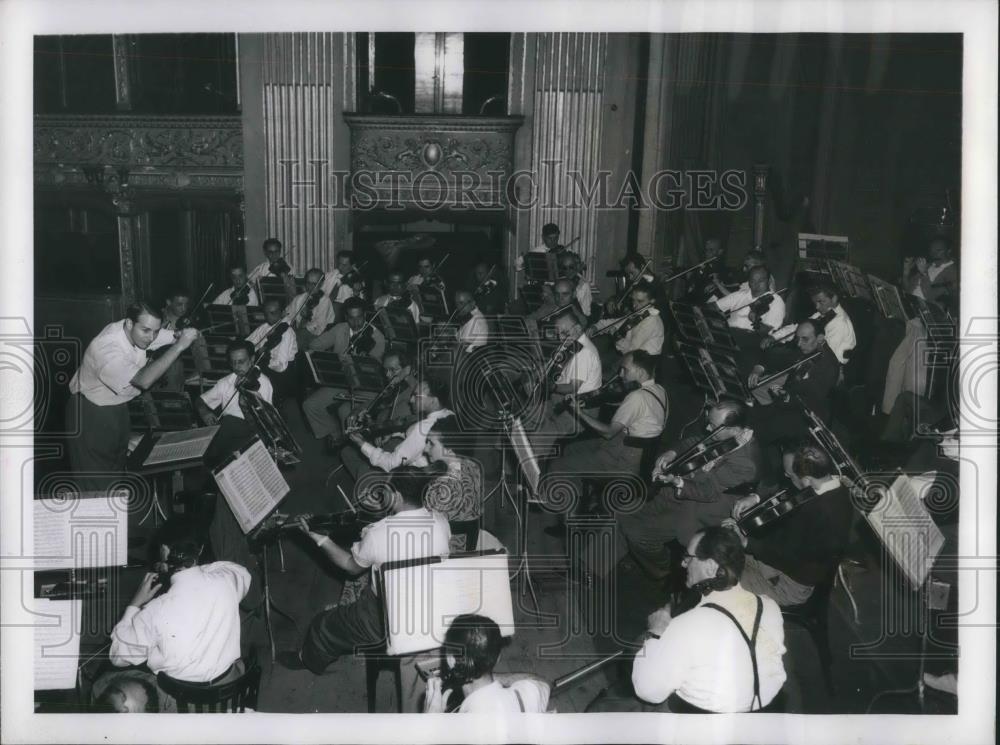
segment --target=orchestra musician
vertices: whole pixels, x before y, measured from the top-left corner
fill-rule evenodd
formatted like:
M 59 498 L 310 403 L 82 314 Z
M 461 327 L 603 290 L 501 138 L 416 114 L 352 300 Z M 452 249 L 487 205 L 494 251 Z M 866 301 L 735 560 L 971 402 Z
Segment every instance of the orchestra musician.
M 750 271 L 757 267 L 767 267 L 766 259 L 762 251 L 754 250 L 749 250 L 745 256 L 742 265 L 742 274 L 748 279 L 739 284 L 735 291 L 739 292 L 748 290 L 748 282 Z M 733 293 L 734 291 L 721 282 L 714 286 L 716 297 L 721 298 Z M 775 281 L 773 276 L 769 276 L 768 285 L 768 290 L 773 292 L 776 288 Z M 706 243 L 706 251 L 708 247 Z
M 369 356 L 380 361 L 384 355 L 386 344 L 385 337 L 375 324 L 367 323 L 364 302 L 356 297 L 350 297 L 344 303 L 344 320 L 334 325 L 310 341 L 306 348 L 311 351 L 332 351 L 341 356 L 343 360 L 348 361 L 350 356 Z
M 559 226 L 554 223 L 548 223 L 543 225 L 541 233 L 542 237 L 542 242 L 529 249 L 529 253 L 553 253 L 558 254 L 566 248 L 559 241 L 561 232 Z M 516 262 L 516 271 L 521 273 L 524 269 L 524 260 L 523 256 L 518 256 Z
M 367 398 L 352 399 L 349 390 L 332 387 L 320 387 L 309 395 L 303 403 L 303 412 L 316 439 L 327 439 L 330 450 L 339 449 L 344 426 L 358 405 L 367 405 L 372 400 Z M 390 351 L 384 355 L 382 362 L 389 390 L 372 418 L 376 424 L 402 419 L 411 416 L 410 400 L 416 385 L 411 358 L 404 352 Z
M 548 371 L 560 358 L 564 361 L 553 384 L 548 380 L 541 380 L 539 385 L 550 385 L 549 403 L 535 416 L 539 421 L 533 423 L 528 438 L 536 457 L 551 456 L 556 440 L 575 433 L 578 429 L 577 418 L 568 411 L 558 411 L 555 404 L 560 404 L 565 396 L 589 393 L 600 388 L 602 383 L 602 369 L 599 353 L 584 331 L 584 327 L 573 310 L 566 308 L 555 315 L 554 325 L 560 347 L 549 362 Z
M 388 516 L 363 529 L 361 537 L 349 550 L 334 543 L 329 536 L 310 530 L 307 520 L 301 516 L 296 520 L 299 527 L 338 569 L 353 578 L 370 570 L 375 571 L 386 562 L 412 560 L 449 554 L 450 529 L 447 520 L 440 514 L 427 509 L 423 503 L 423 495 L 431 476 L 419 468 L 407 466 L 393 472 L 388 481 Z M 290 670 L 307 669 L 320 676 L 339 656 L 353 654 L 356 648 L 382 642 L 385 637 L 382 605 L 376 593 L 376 582 L 370 581 L 355 602 L 319 612 L 312 620 L 300 649 L 280 652 L 277 661 Z
M 801 605 L 810 597 L 816 585 L 829 579 L 836 570 L 847 546 L 853 517 L 853 508 L 850 493 L 837 475 L 829 455 L 810 441 L 806 441 L 784 454 L 784 469 L 794 491 L 806 491 L 807 495 L 799 496 L 801 503 L 789 512 L 755 530 L 744 532 L 737 521 L 760 503 L 761 497 L 754 493 L 735 502 L 731 519 L 723 521 L 723 526 L 733 529 L 748 553 L 741 583 L 746 590 L 773 599 L 781 606 Z
M 455 319 L 460 324 L 457 336 L 459 350 L 466 353 L 471 353 L 476 349 L 484 346 L 489 342 L 490 334 L 487 320 L 478 306 L 475 296 L 467 290 L 457 290 L 454 296 L 455 308 Z
M 583 275 L 581 260 L 577 254 L 571 251 L 562 251 L 559 256 L 559 273 L 561 277 L 569 280 L 573 285 L 575 298 L 584 315 L 589 318 L 591 314 L 592 298 L 592 293 L 589 281 Z
M 698 529 L 718 524 L 731 514 L 736 499 L 726 491 L 757 480 L 761 472 L 761 452 L 753 430 L 748 427 L 747 407 L 741 402 L 724 398 L 709 408 L 706 417 L 707 437 L 685 439 L 659 457 L 653 469 L 653 481 L 664 483 L 639 511 L 618 516 L 617 524 L 633 557 L 652 576 L 662 578 L 670 572 L 670 556 L 666 544 L 673 539 L 685 545 Z M 684 457 L 674 463 L 682 453 Z
M 761 337 L 782 326 L 785 316 L 785 305 L 783 299 L 776 293 L 769 290 L 771 279 L 770 273 L 765 266 L 755 266 L 750 271 L 746 285 L 723 297 L 715 300 L 715 304 L 727 315 L 728 325 L 738 333 L 734 333 L 734 340 L 742 347 L 754 348 L 760 345 Z
M 284 320 L 291 324 L 295 330 L 298 349 L 303 351 L 311 348 L 311 343 L 327 330 L 335 321 L 336 313 L 330 299 L 321 286 L 324 274 L 317 268 L 312 268 L 305 274 L 305 289 L 290 302 L 286 311 Z
M 917 259 L 908 265 L 904 263 L 904 273 L 908 274 L 911 267 L 915 269 L 916 275 L 912 293 L 925 300 L 942 305 L 953 312 L 957 312 L 959 295 L 958 289 L 959 273 L 952 255 L 951 243 L 946 236 L 936 236 L 931 240 L 928 250 L 929 261 Z
M 145 664 L 153 676 L 162 672 L 179 681 L 220 685 L 236 680 L 244 673 L 241 651 L 241 620 L 239 605 L 251 586 L 251 575 L 245 567 L 226 561 L 203 563 L 205 540 L 193 518 L 178 516 L 167 521 L 156 536 L 159 553 L 158 571 L 148 572 L 112 632 L 109 659 L 117 668 Z
M 627 253 L 619 263 L 624 283 L 623 287 L 612 297 L 605 302 L 603 310 L 606 317 L 619 317 L 629 311 L 628 306 L 631 300 L 631 291 L 637 283 L 643 282 L 655 287 L 656 277 L 649 270 L 650 262 L 637 253 Z
M 254 355 L 262 354 L 260 361 L 261 370 L 270 380 L 278 398 L 283 399 L 291 395 L 295 384 L 294 369 L 293 365 L 298 349 L 296 335 L 290 324 L 283 320 L 284 310 L 279 300 L 273 299 L 265 302 L 263 308 L 265 322 L 252 331 L 247 339 L 254 347 Z
M 232 286 L 223 291 L 211 302 L 216 305 L 259 306 L 259 301 L 256 291 L 248 282 L 245 269 L 238 265 L 230 268 L 230 278 Z
M 420 316 L 420 308 L 407 291 L 404 275 L 400 272 L 394 271 L 388 274 L 386 281 L 386 293 L 376 298 L 373 305 L 375 309 L 389 306 L 393 307 L 406 308 L 411 314 L 415 324 L 419 324 Z
M 328 297 L 331 302 L 337 304 L 342 304 L 349 298 L 354 296 L 354 284 L 357 273 L 354 264 L 354 253 L 349 250 L 336 251 L 336 270 L 327 273 L 322 282 L 322 289 L 324 296 Z
M 809 318 L 814 319 L 823 318 L 825 340 L 841 365 L 846 363 L 849 355 L 856 345 L 856 337 L 852 321 L 841 303 L 836 288 L 830 282 L 819 282 L 810 287 L 810 296 L 816 310 Z M 761 349 L 768 349 L 777 343 L 789 341 L 794 337 L 795 325 L 789 325 L 774 330 L 760 342 Z
M 169 331 L 178 330 L 179 324 L 183 326 L 190 310 L 191 294 L 184 288 L 175 288 L 168 292 L 162 312 L 162 329 Z M 183 361 L 178 358 L 161 378 L 158 388 L 162 390 L 176 392 L 184 392 L 184 368 Z
M 619 375 L 626 389 L 633 388 L 618 406 L 610 422 L 606 423 L 585 411 L 579 398 L 569 397 L 573 412 L 586 427 L 599 435 L 599 439 L 588 439 L 569 442 L 551 466 L 551 472 L 562 474 L 574 487 L 577 494 L 583 496 L 582 473 L 594 472 L 639 474 L 645 453 L 655 446 L 664 428 L 668 412 L 668 399 L 665 389 L 654 380 L 656 362 L 643 349 L 625 354 L 620 363 Z
M 266 259 L 252 269 L 248 275 L 248 282 L 255 282 L 264 277 L 279 277 L 285 279 L 291 278 L 294 286 L 294 268 L 283 255 L 283 249 L 281 241 L 274 237 L 265 239 L 262 248 Z
M 664 340 L 664 325 L 658 309 L 654 306 L 655 292 L 653 286 L 641 280 L 633 288 L 631 294 L 631 309 L 628 313 L 636 313 L 633 317 L 622 321 L 624 314 L 618 318 L 602 319 L 593 326 L 595 332 L 614 327 L 615 341 L 614 345 L 619 354 L 625 354 L 637 350 L 642 350 L 658 359 L 661 353 Z
M 551 324 L 556 312 L 563 308 L 571 308 L 582 326 L 588 322 L 575 297 L 573 284 L 568 279 L 559 279 L 551 286 L 545 285 L 543 291 L 543 303 L 539 308 L 525 316 L 528 328 L 536 337 L 541 336 L 542 330 L 539 324 Z
M 733 713 L 766 710 L 780 703 L 779 695 L 787 677 L 782 657 L 785 652 L 783 619 L 778 605 L 770 598 L 756 593 L 745 584 L 745 555 L 738 539 L 728 529 L 716 526 L 697 532 L 686 545 L 684 563 L 687 587 L 697 591 L 700 598 L 696 606 L 682 613 L 668 605 L 650 614 L 643 647 L 634 657 L 630 685 L 617 685 L 602 692 L 585 711 L 589 712 Z
M 66 411 L 66 432 L 73 433 L 68 439 L 68 453 L 71 467 L 81 490 L 98 490 L 124 470 L 131 427 L 128 410 L 128 402 L 153 386 L 171 367 L 200 334 L 195 328 L 186 328 L 179 332 L 162 329 L 162 316 L 147 303 L 140 302 L 129 307 L 123 320 L 107 324 L 88 345 L 79 367 L 69 383 L 70 395 Z M 167 351 L 150 361 L 147 352 L 168 345 Z
M 499 271 L 496 265 L 491 265 L 484 262 L 478 262 L 473 269 L 473 275 L 475 283 L 474 295 L 478 306 L 488 315 L 503 313 L 506 308 L 506 289 L 499 275 Z

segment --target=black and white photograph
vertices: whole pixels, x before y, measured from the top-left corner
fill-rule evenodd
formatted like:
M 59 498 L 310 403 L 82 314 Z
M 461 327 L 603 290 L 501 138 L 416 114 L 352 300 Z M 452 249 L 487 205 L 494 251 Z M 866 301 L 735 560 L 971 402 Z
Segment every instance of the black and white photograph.
M 0 0 L 2 280 L 0 386 L 3 742 L 992 743 L 996 734 L 997 10 L 996 2 L 589 2 L 145 3 Z

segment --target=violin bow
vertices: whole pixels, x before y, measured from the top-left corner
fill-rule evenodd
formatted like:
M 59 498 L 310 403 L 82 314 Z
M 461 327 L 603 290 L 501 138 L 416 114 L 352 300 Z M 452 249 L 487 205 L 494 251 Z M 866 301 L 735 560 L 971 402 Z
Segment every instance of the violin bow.
M 593 332 L 589 336 L 590 339 L 609 333 L 612 329 L 616 329 L 630 319 L 646 311 L 652 307 L 652 302 L 615 320 L 607 326 Z
M 205 290 L 191 311 L 186 314 L 186 317 L 193 319 L 211 291 L 214 287 L 214 282 L 211 282 Z
M 790 288 L 785 287 L 781 290 L 770 290 L 751 300 L 750 302 L 738 307 L 724 312 L 725 315 L 728 316 L 740 311 L 753 305 L 761 299 L 770 295 L 779 296 Z
M 365 324 L 361 328 L 354 336 L 355 339 L 361 337 L 367 329 L 373 326 L 376 319 L 384 309 L 385 305 L 376 309 L 370 319 L 366 320 Z M 349 349 L 350 349 L 353 338 L 349 344 Z

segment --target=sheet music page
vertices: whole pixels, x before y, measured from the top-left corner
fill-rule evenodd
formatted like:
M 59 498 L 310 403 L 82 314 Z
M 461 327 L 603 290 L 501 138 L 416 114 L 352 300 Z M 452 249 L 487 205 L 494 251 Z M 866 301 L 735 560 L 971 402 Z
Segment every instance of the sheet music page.
M 867 516 L 868 521 L 884 545 L 915 588 L 919 588 L 923 583 L 944 543 L 944 536 L 930 517 L 908 476 L 899 476 Z
M 263 444 L 259 440 L 215 475 L 215 479 L 234 514 L 244 533 L 248 533 L 260 523 L 289 491 L 289 487 Z
M 184 460 L 201 457 L 208 448 L 212 440 L 219 429 L 218 425 L 190 430 L 164 433 L 153 447 L 142 465 L 148 466 L 178 460 Z
M 64 568 L 73 569 L 127 565 L 127 494 L 107 496 L 103 492 L 98 496 L 88 496 L 84 493 L 69 501 L 43 499 L 34 501 L 34 553 L 40 569 Z
M 77 670 L 79 665 L 82 616 L 82 600 L 51 600 L 37 597 L 34 601 L 34 612 L 40 616 L 50 616 L 44 625 L 34 625 L 34 690 L 55 690 L 72 689 L 76 687 Z

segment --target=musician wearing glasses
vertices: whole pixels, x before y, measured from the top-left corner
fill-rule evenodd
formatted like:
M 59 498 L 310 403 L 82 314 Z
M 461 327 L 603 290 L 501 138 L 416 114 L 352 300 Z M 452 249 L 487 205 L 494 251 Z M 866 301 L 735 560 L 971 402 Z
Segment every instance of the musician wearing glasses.
M 265 277 L 276 277 L 283 278 L 294 277 L 294 269 L 284 256 L 282 244 L 277 238 L 269 238 L 264 241 L 262 248 L 266 259 L 251 270 L 248 276 L 248 281 L 253 282 Z
M 695 533 L 687 543 L 683 562 L 687 586 L 701 595 L 696 607 L 679 613 L 669 605 L 649 615 L 647 635 L 642 648 L 635 656 L 631 674 L 631 686 L 619 685 L 606 690 L 587 708 L 587 712 L 737 713 L 759 711 L 776 702 L 787 677 L 784 666 L 784 627 L 780 609 L 772 599 L 755 594 L 745 583 L 745 554 L 738 539 L 728 529 L 714 526 Z
M 784 502 L 780 503 L 781 495 L 763 503 L 757 494 L 740 499 L 734 506 L 732 516 L 722 524 L 734 530 L 748 554 L 741 583 L 748 591 L 774 599 L 780 606 L 794 606 L 806 602 L 817 584 L 831 579 L 847 546 L 853 515 L 850 493 L 837 474 L 828 454 L 810 442 L 806 442 L 784 455 L 784 469 L 791 486 L 784 495 Z M 795 505 L 785 514 L 787 508 L 767 509 L 771 503 Z M 760 515 L 754 518 L 754 507 Z
M 227 354 L 232 372 L 215 383 L 213 387 L 201 395 L 196 401 L 196 407 L 206 425 L 214 425 L 229 417 L 241 420 L 246 419 L 240 394 L 256 395 L 271 404 L 273 395 L 273 386 L 267 377 L 260 374 L 259 369 L 253 366 L 254 350 L 252 343 L 245 340 L 238 340 L 230 343 L 227 348 Z
M 615 349 L 621 354 L 641 350 L 650 355 L 658 358 L 661 353 L 664 340 L 664 325 L 659 311 L 653 304 L 655 297 L 655 290 L 651 284 L 641 281 L 633 287 L 631 294 L 631 310 L 615 319 L 603 319 L 593 326 L 594 331 L 611 330 L 615 338 Z
M 230 268 L 231 287 L 223 291 L 213 299 L 212 304 L 219 305 L 248 306 L 259 306 L 259 301 L 256 291 L 248 282 L 247 274 L 243 266 L 237 265 Z
M 618 523 L 628 549 L 639 564 L 653 577 L 664 578 L 670 571 L 670 555 L 666 545 L 671 539 L 686 544 L 697 530 L 719 523 L 730 516 L 737 497 L 727 494 L 728 490 L 758 480 L 762 469 L 761 450 L 749 425 L 747 407 L 739 401 L 724 399 L 709 408 L 705 423 L 706 436 L 686 438 L 658 458 L 652 472 L 653 483 L 663 485 L 639 511 L 619 516 Z
M 386 344 L 385 337 L 374 323 L 369 323 L 366 316 L 364 303 L 359 298 L 351 297 L 346 300 L 343 306 L 344 320 L 336 324 L 309 342 L 308 349 L 312 351 L 331 351 L 340 356 L 346 361 L 352 356 L 368 356 L 380 361 L 384 355 Z

